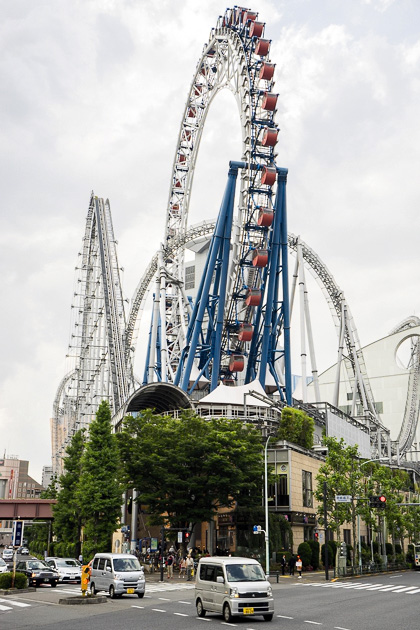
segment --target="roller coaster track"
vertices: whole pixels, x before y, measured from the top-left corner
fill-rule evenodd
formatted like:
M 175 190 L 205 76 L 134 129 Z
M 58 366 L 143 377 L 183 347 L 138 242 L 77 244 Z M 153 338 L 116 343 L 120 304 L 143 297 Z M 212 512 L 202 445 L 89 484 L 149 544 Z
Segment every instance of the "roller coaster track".
M 399 447 L 400 454 L 406 453 L 411 448 L 417 430 L 419 415 L 419 390 L 420 368 L 420 339 L 419 338 L 412 344 L 410 361 L 409 362 L 409 379 L 406 403 L 402 425 L 397 440 Z M 412 328 L 420 326 L 420 319 L 415 316 L 411 316 L 403 321 L 391 331 L 390 335 L 405 331 L 409 332 Z

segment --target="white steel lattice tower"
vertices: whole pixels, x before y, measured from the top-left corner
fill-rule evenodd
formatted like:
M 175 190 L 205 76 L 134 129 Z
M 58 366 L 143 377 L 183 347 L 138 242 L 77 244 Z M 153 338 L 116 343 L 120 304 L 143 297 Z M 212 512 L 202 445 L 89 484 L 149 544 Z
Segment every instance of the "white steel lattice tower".
M 60 474 L 60 461 L 69 440 L 76 430 L 87 428 L 94 417 L 101 401 L 107 399 L 114 414 L 120 408 L 128 396 L 132 383 L 131 366 L 127 364 L 124 355 L 124 334 L 126 322 L 118 262 L 109 201 L 91 195 L 80 261 L 77 270 L 77 281 L 72 308 L 74 317 L 73 329 L 71 334 L 68 357 L 71 361 L 71 368 L 60 384 L 54 401 L 52 425 L 53 461 L 54 474 Z

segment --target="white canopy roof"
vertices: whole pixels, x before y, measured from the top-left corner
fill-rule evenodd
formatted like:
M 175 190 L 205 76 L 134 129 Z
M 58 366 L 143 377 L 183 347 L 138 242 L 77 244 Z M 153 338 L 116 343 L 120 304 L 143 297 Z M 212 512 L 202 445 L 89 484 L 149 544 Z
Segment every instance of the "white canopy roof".
M 221 384 L 206 396 L 201 399 L 197 404 L 198 407 L 204 404 L 215 404 L 248 405 L 266 407 L 270 405 L 248 394 L 244 400 L 244 395 L 249 393 L 251 390 L 265 396 L 267 395 L 258 380 L 255 380 L 248 384 L 240 386 L 226 386 Z

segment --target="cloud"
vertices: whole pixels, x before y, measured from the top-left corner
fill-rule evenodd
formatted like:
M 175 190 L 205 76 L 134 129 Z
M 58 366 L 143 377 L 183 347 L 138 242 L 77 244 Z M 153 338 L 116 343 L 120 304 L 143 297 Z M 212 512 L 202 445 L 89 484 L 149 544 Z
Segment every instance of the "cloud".
M 126 296 L 130 299 L 147 264 L 162 241 L 172 164 L 185 101 L 204 43 L 226 5 L 219 1 L 163 0 L 157 4 L 134 0 L 42 1 L 21 0 L 0 5 L 0 167 L 3 177 L 1 190 L 0 243 L 2 357 L 0 361 L 0 447 L 31 461 L 35 478 L 50 458 L 49 423 L 55 391 L 65 371 L 74 271 L 82 240 L 91 190 L 110 199 Z M 417 308 L 419 208 L 417 174 L 420 146 L 418 119 L 420 40 L 417 32 L 418 10 L 390 2 L 339 3 L 323 0 L 315 5 L 302 0 L 256 1 L 253 7 L 267 23 L 266 34 L 272 41 L 271 56 L 276 65 L 276 89 L 279 93 L 277 121 L 281 129 L 278 147 L 278 163 L 289 168 L 288 193 L 289 227 L 322 257 L 347 297 L 363 343 L 369 343 Z M 191 222 L 217 215 L 229 160 L 238 158 L 241 142 L 239 117 L 234 99 L 227 92 L 215 99 L 204 130 L 192 199 Z M 324 331 L 315 337 L 325 368 L 331 355 L 323 351 Z M 322 304 L 316 325 L 329 326 L 329 315 Z

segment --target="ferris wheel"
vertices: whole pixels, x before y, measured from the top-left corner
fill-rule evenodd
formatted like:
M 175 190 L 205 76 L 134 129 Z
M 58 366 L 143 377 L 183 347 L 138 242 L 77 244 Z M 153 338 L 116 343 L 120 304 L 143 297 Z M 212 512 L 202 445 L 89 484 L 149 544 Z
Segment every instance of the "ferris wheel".
M 278 96 L 274 91 L 274 66 L 269 57 L 271 41 L 265 37 L 265 23 L 259 20 L 256 12 L 234 6 L 221 16 L 204 47 L 191 84 L 179 131 L 172 171 L 163 246 L 152 266 L 156 273 L 153 312 L 145 382 L 161 381 L 179 384 L 187 391 L 192 391 L 201 378 L 211 379 L 211 389 L 221 382 L 251 381 L 259 376 L 263 384 L 269 370 L 280 391 L 284 384 L 279 370 L 273 366 L 279 358 L 287 365 L 287 338 L 283 343 L 283 351 L 278 354 L 278 339 L 281 331 L 288 335 L 287 289 L 279 300 L 281 273 L 287 279 L 287 232 L 285 214 L 285 190 L 287 171 L 275 166 L 276 148 L 279 131 L 274 119 Z M 211 245 L 206 273 L 201 280 L 200 291 L 193 309 L 184 289 L 184 248 L 175 247 L 188 233 L 188 214 L 196 162 L 209 107 L 218 93 L 226 88 L 232 92 L 238 105 L 242 134 L 242 161 L 230 163 L 228 183 L 219 219 L 219 231 Z M 133 302 L 126 332 L 126 356 L 130 354 L 138 315 L 145 292 L 139 288 Z M 236 177 L 240 179 L 237 209 L 233 209 Z M 151 282 L 151 267 L 147 278 Z

